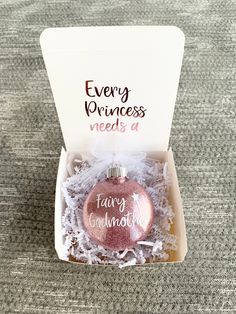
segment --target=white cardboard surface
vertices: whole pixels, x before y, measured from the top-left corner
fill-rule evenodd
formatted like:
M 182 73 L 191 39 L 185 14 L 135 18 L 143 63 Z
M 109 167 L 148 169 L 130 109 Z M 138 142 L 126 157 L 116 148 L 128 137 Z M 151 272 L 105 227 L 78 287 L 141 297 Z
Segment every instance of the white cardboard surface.
M 55 248 L 60 259 L 65 259 L 63 252 L 63 236 L 61 232 L 61 222 L 65 207 L 65 203 L 61 190 L 62 183 L 68 176 L 66 165 L 71 152 L 86 152 L 94 142 L 103 149 L 112 150 L 121 150 L 153 151 L 156 158 L 160 159 L 168 159 L 170 172 L 173 177 L 170 194 L 170 198 L 176 215 L 174 228 L 179 240 L 178 251 L 171 256 L 170 261 L 183 261 L 187 250 L 187 244 L 185 226 L 182 205 L 175 168 L 172 152 L 167 150 L 182 60 L 184 45 L 184 35 L 178 28 L 170 26 L 132 26 L 112 27 L 90 27 L 60 28 L 46 29 L 42 34 L 40 40 L 43 54 L 60 121 L 67 150 L 62 149 L 57 176 L 55 207 Z M 124 117 L 121 121 L 129 125 L 138 120 L 139 126 L 138 132 L 132 132 L 127 128 L 126 132 L 93 132 L 89 129 L 92 123 L 113 123 L 117 117 L 101 117 L 97 115 L 86 116 L 85 107 L 85 101 L 90 100 L 85 91 L 85 80 L 93 80 L 97 87 L 110 86 L 127 87 L 131 90 L 127 102 L 123 105 L 119 97 L 94 97 L 98 105 L 111 107 L 122 106 L 143 106 L 147 109 L 145 118 L 136 118 Z
M 47 29 L 41 34 L 40 42 L 63 134 L 66 147 L 68 151 L 87 151 L 95 143 L 101 142 L 104 150 L 167 151 L 178 85 L 184 47 L 184 36 L 181 30 L 172 26 L 110 26 L 108 27 L 89 27 L 55 28 Z M 112 116 L 100 116 L 97 111 L 87 116 L 85 108 L 85 101 L 95 101 L 97 107 L 111 108 L 124 106 L 133 108 L 142 106 L 146 109 L 144 117 Z M 128 88 L 128 100 L 122 104 L 121 95 L 95 97 L 95 85 L 99 90 L 106 86 L 113 87 Z M 108 123 L 115 128 L 117 123 L 119 128 L 121 122 L 126 125 L 126 132 L 114 131 L 96 131 L 90 127 Z M 85 83 L 88 79 L 94 82 L 88 82 L 90 96 L 86 95 Z M 130 129 L 135 124 L 135 131 Z M 94 109 L 94 103 L 90 108 Z
M 55 245 L 55 249 L 57 253 L 59 258 L 63 260 L 64 259 L 63 248 L 63 243 L 64 241 L 63 236 L 61 231 L 62 217 L 64 212 L 65 206 L 65 201 L 61 190 L 62 184 L 66 179 L 68 175 L 67 171 L 66 170 L 67 154 L 64 149 L 62 147 L 59 163 L 57 177 L 56 185 L 55 202 L 55 208 L 54 223 Z

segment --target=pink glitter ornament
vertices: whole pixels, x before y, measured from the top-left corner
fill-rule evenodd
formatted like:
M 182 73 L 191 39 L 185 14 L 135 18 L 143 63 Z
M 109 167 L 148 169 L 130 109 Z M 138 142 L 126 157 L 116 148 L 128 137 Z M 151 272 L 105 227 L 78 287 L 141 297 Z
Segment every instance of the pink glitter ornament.
M 128 179 L 126 175 L 126 169 L 122 167 L 113 167 L 108 169 L 107 174 L 107 179 L 103 182 L 98 183 L 89 193 L 85 202 L 83 212 L 83 221 L 88 233 L 93 240 L 106 248 L 118 251 L 134 247 L 137 242 L 144 239 L 149 233 L 153 224 L 154 216 L 154 208 L 150 197 L 144 189 L 144 188 L 134 181 Z

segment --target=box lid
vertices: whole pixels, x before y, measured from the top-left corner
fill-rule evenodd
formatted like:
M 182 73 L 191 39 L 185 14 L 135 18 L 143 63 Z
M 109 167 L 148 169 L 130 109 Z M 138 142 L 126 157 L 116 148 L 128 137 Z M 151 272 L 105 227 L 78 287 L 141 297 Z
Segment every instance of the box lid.
M 86 27 L 50 28 L 43 31 L 40 38 L 41 47 L 58 114 L 66 147 L 70 151 L 85 151 L 96 143 L 108 150 L 141 150 L 145 151 L 160 150 L 167 150 L 168 145 L 184 49 L 184 35 L 179 28 L 172 26 L 106 26 L 104 27 Z

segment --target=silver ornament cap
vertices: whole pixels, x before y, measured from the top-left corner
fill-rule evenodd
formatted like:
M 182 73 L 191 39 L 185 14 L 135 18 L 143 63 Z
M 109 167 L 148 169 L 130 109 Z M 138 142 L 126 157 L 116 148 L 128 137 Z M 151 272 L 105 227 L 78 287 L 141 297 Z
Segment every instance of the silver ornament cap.
M 114 166 L 107 169 L 107 178 L 114 177 L 125 177 L 127 176 L 127 172 L 125 167 L 119 166 Z

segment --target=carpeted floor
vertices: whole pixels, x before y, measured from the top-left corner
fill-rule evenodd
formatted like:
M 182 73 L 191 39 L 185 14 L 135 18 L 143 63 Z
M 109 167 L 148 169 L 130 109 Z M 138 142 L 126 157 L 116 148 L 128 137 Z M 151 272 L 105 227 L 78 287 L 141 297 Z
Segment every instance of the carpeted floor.
M 235 265 L 235 161 L 236 123 L 235 118 L 236 2 L 227 0 L 156 1 L 152 0 L 118 1 L 68 1 L 0 0 L 0 114 L 1 136 L 1 166 L 0 255 L 0 313 L 59 313 L 136 313 L 235 313 Z M 104 25 L 141 25 L 175 25 L 180 27 L 186 35 L 186 46 L 171 136 L 171 145 L 175 153 L 175 158 L 184 205 L 189 251 L 185 261 L 180 264 L 130 268 L 120 270 L 112 267 L 78 266 L 59 261 L 54 250 L 53 235 L 54 201 L 55 181 L 60 150 L 63 143 L 61 132 L 39 45 L 39 35 L 44 28 L 55 26 Z

